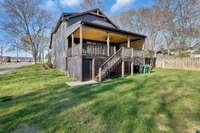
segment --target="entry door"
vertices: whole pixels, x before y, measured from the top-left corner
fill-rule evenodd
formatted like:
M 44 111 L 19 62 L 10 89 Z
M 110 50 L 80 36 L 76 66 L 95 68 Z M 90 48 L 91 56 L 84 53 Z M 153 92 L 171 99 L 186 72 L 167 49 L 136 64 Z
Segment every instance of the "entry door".
M 83 80 L 85 81 L 92 80 L 92 59 L 83 59 Z

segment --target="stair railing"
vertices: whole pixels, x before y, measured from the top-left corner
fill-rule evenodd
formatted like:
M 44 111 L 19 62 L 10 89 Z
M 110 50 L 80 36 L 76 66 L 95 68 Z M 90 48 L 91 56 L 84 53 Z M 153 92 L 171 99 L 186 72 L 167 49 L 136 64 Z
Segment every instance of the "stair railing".
M 103 77 L 104 79 L 104 75 L 105 77 L 107 73 L 113 66 L 114 65 L 122 59 L 122 60 L 126 58 L 131 58 L 133 59 L 134 57 L 135 61 L 134 62 L 136 61 L 138 64 L 143 65 L 143 61 L 136 58 L 142 58 L 144 57 L 143 53 L 144 52 L 140 50 L 136 50 L 128 48 L 121 47 L 118 51 L 107 59 L 106 60 L 100 67 L 99 69 L 99 73 L 98 78 L 100 83 L 102 80 Z
M 110 69 L 110 67 L 112 67 L 120 58 L 121 60 L 122 55 L 123 57 L 123 52 L 124 48 L 123 47 L 121 48 L 114 54 L 110 57 L 100 66 L 99 71 L 99 80 L 101 83 L 102 77 L 102 75 L 105 74 L 108 69 Z

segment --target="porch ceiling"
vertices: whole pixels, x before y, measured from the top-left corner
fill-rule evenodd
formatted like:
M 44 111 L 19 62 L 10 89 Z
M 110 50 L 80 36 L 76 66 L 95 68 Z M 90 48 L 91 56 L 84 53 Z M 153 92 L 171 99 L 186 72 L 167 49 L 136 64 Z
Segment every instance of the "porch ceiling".
M 112 32 L 108 31 L 95 28 L 89 27 L 84 26 L 83 29 L 83 39 L 91 40 L 100 41 L 106 42 L 108 33 L 109 33 L 110 37 L 110 42 L 113 43 L 122 43 L 127 42 L 128 38 L 128 35 L 127 35 L 120 33 Z M 75 38 L 79 38 L 79 35 L 80 31 L 78 28 L 74 33 Z M 144 39 L 136 36 L 129 36 L 131 40 Z

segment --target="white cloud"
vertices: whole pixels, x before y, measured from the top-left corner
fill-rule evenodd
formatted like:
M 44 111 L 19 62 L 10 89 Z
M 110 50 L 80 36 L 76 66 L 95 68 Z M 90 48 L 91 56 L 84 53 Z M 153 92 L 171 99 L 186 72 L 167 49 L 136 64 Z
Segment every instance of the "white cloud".
M 71 7 L 72 6 L 76 6 L 80 4 L 81 0 L 60 0 L 60 2 L 62 5 Z
M 111 8 L 111 12 L 115 12 L 122 8 L 123 8 L 136 1 L 134 0 L 116 0 L 116 2 Z

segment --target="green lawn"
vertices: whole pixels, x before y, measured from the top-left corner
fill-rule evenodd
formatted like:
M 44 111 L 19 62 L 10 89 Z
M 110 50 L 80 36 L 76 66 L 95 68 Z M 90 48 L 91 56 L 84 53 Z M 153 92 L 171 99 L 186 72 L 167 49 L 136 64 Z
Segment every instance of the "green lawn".
M 110 133 L 119 132 L 124 133 L 128 132 L 141 133 L 155 133 L 159 132 L 174 133 L 194 133 L 196 129 L 200 129 L 200 72 L 196 72 L 176 70 L 167 70 L 157 69 L 153 73 L 146 75 L 136 75 L 132 77 L 127 77 L 123 79 L 116 79 L 104 83 L 79 87 L 69 87 L 64 83 L 70 79 L 55 70 L 44 70 L 40 65 L 34 65 L 32 66 L 20 68 L 13 72 L 6 74 L 0 76 L 0 132 L 4 133 L 13 131 L 20 133 L 26 132 L 30 133 L 41 132 L 92 132 L 105 132 Z

